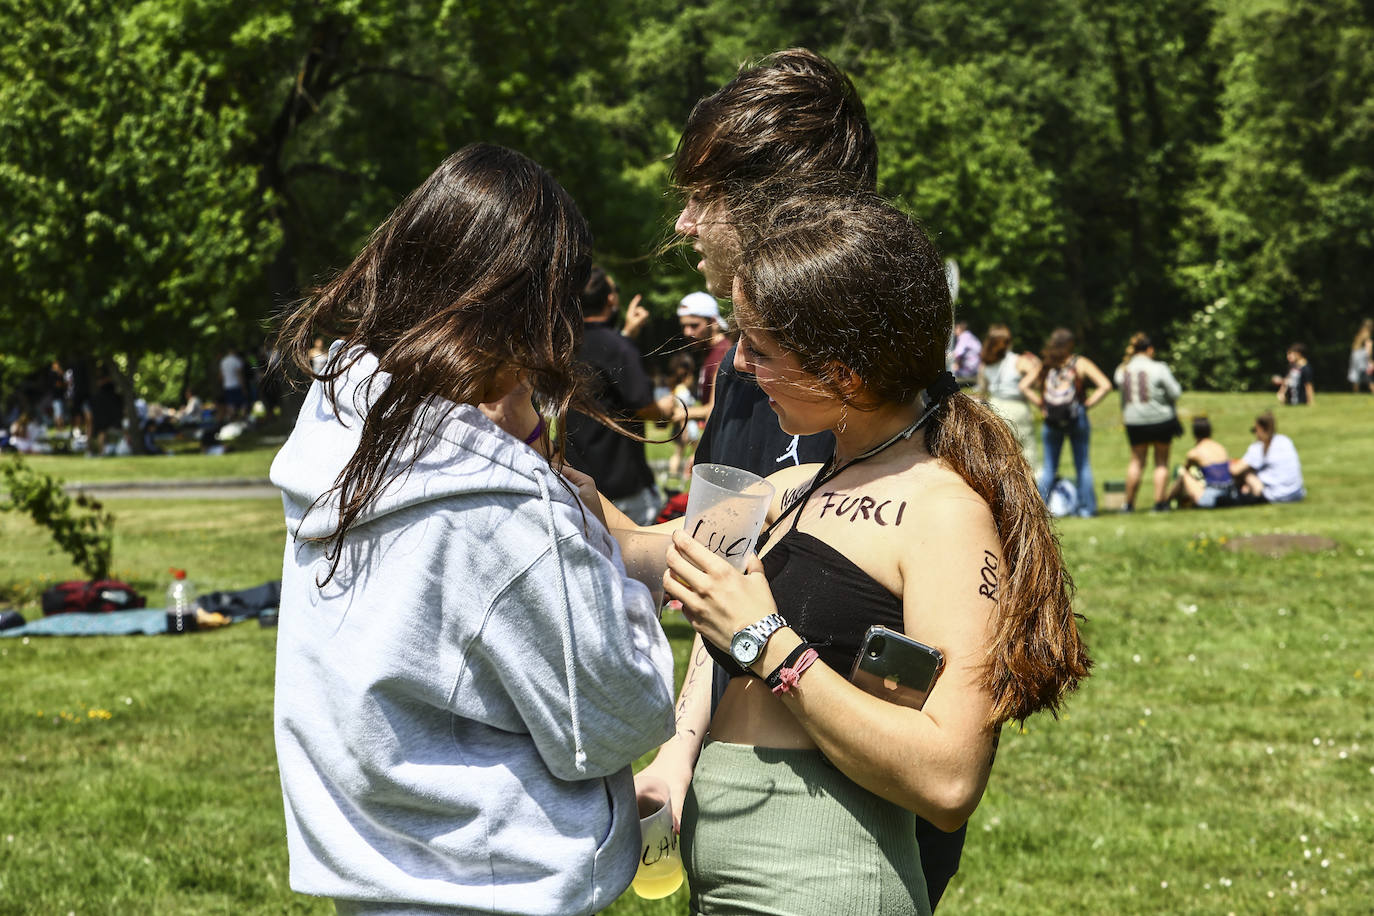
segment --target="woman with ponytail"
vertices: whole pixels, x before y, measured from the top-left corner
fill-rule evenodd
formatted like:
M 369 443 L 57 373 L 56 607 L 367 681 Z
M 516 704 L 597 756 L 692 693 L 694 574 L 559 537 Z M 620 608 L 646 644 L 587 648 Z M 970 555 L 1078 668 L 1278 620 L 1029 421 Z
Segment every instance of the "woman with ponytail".
M 647 588 L 629 578 L 595 504 L 585 505 L 549 454 L 545 424 L 531 406 L 531 389 L 564 416 L 570 404 L 595 414 L 596 404 L 580 392 L 575 356 L 583 325 L 578 298 L 590 269 L 591 234 L 569 196 L 542 168 L 517 152 L 477 143 L 454 153 L 381 224 L 352 263 L 284 319 L 281 348 L 314 380 L 291 436 L 273 463 L 271 478 L 282 489 L 288 530 L 277 641 L 275 735 L 285 806 L 292 888 L 334 899 L 340 913 L 598 913 L 628 886 L 636 870 L 640 838 L 630 763 L 666 738 L 671 728 L 672 656 Z M 324 361 L 311 366 L 314 341 L 321 334 L 338 339 Z
M 1056 708 L 1091 667 L 1072 614 L 1070 576 L 1018 442 L 1004 420 L 960 391 L 943 366 L 952 313 L 941 257 L 912 219 L 871 194 L 790 198 L 746 231 L 734 287 L 734 318 L 741 332 L 735 367 L 756 377 L 786 433 L 834 432 L 836 447 L 827 463 L 779 471 L 769 526 L 744 574 L 678 530 L 664 582 L 703 641 L 679 698 L 677 733 L 640 778 L 667 782 L 673 799 L 683 798 L 681 827 L 694 912 L 914 914 L 932 909 L 916 841 L 918 818 L 945 832 L 962 829 L 984 793 L 1002 723 Z M 873 625 L 885 626 L 942 651 L 945 665 L 921 709 L 892 704 L 862 691 L 847 680 L 865 632 Z M 733 675 L 716 712 L 710 713 L 709 654 Z M 762 647 L 751 661 L 746 629 Z

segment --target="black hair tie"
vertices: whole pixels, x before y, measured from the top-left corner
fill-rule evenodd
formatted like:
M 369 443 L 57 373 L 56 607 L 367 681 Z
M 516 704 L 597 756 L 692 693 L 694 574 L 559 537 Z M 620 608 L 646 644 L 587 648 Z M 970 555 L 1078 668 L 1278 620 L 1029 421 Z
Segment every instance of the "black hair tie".
M 959 392 L 959 386 L 952 373 L 946 370 L 941 372 L 926 390 L 927 398 L 932 406 Z

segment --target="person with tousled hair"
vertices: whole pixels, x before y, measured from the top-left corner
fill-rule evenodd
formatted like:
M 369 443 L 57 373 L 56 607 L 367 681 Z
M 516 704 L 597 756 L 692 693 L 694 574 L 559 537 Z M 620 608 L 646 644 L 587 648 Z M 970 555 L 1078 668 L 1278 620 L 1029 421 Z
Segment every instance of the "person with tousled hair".
M 673 160 L 671 180 L 686 200 L 674 227 L 701 257 L 697 266 L 711 295 L 729 298 L 740 244 L 739 226 L 796 185 L 836 185 L 872 191 L 876 186 L 877 148 L 861 98 L 851 81 L 832 61 L 808 49 L 794 48 L 772 53 L 756 63 L 743 66 L 729 82 L 697 103 L 687 120 Z M 800 437 L 784 433 L 754 381 L 734 370 L 733 347 L 720 361 L 710 418 L 703 428 L 695 463 L 719 463 L 766 475 L 785 466 L 824 460 L 834 446 L 829 432 Z
M 277 642 L 275 736 L 285 807 L 292 888 L 334 899 L 339 913 L 597 913 L 629 886 L 638 862 L 639 828 L 630 763 L 672 734 L 672 657 L 648 589 L 628 577 L 587 478 L 568 479 L 531 401 L 532 392 L 551 405 L 561 427 L 571 406 L 612 423 L 581 387 L 575 358 L 583 327 L 578 301 L 590 268 L 591 234 L 568 194 L 534 161 L 502 147 L 473 143 L 449 157 L 377 228 L 353 262 L 284 318 L 280 347 L 313 380 L 294 430 L 272 465 L 271 479 L 282 490 L 288 531 Z M 322 367 L 311 370 L 310 351 L 317 334 L 336 339 Z
M 741 335 L 735 368 L 755 374 L 784 430 L 800 435 L 829 429 L 837 442 L 826 463 L 777 471 L 769 524 L 743 573 L 680 529 L 674 531 L 664 583 L 704 643 L 705 651 L 733 675 L 719 707 L 708 719 L 699 693 L 681 701 L 695 710 L 650 769 L 682 803 L 681 830 L 693 912 L 919 914 L 931 909 L 916 838 L 917 816 L 948 832 L 965 825 L 987 785 L 1001 724 L 1056 708 L 1091 668 L 1072 610 L 1070 580 L 1046 511 L 1028 475 L 1019 445 L 1005 422 L 961 391 L 943 365 L 952 312 L 941 256 L 913 220 L 873 194 L 800 195 L 785 200 L 746 231 L 734 283 L 734 320 Z M 865 632 L 873 625 L 884 625 L 942 651 L 944 668 L 920 711 L 876 698 L 847 681 Z M 754 656 L 739 638 L 747 630 L 761 649 Z
M 1172 439 L 1182 435 L 1182 428 L 1177 416 L 1176 404 L 1182 393 L 1181 387 L 1166 364 L 1155 359 L 1155 349 L 1149 336 L 1139 331 L 1131 337 L 1121 364 L 1114 373 L 1114 381 L 1121 394 L 1123 420 L 1131 453 L 1127 468 L 1124 511 L 1132 511 L 1140 485 L 1147 452 L 1152 450 L 1154 461 L 1153 480 L 1154 512 L 1166 511 L 1169 507 L 1168 492 L 1169 457 Z
M 724 86 L 699 101 L 689 116 L 673 159 L 672 181 L 686 200 L 674 228 L 700 255 L 698 266 L 712 295 L 730 297 L 743 231 L 758 223 L 760 214 L 798 188 L 875 191 L 879 153 L 861 97 L 848 76 L 831 60 L 806 48 L 790 48 L 745 65 Z M 834 451 L 834 435 L 823 429 L 808 435 L 786 433 L 754 378 L 737 370 L 733 346 L 719 364 L 710 415 L 702 430 L 693 464 L 722 464 L 766 476 L 784 467 L 824 462 Z M 710 664 L 699 636 L 694 642 L 689 670 L 678 706 L 678 737 L 693 760 L 702 742 L 689 723 L 708 719 L 730 680 L 722 667 Z M 915 821 L 922 865 L 933 908 L 958 869 L 967 826 L 945 833 L 918 816 Z M 700 695 L 701 681 L 710 681 L 710 690 Z

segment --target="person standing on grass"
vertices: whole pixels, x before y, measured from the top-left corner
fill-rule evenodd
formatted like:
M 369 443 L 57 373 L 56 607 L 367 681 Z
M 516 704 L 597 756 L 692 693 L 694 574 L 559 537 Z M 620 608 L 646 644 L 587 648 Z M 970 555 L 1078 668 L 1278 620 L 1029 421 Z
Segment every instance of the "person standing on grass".
M 1289 367 L 1286 375 L 1273 377 L 1278 388 L 1276 396 L 1279 402 L 1291 406 L 1315 406 L 1313 372 L 1306 356 L 1306 346 L 1302 343 L 1295 342 L 1285 351 Z
M 1112 383 L 1091 360 L 1074 352 L 1075 340 L 1073 333 L 1064 327 L 1051 332 L 1042 352 L 1042 363 L 1038 373 L 1024 377 L 1020 384 L 1021 391 L 1043 414 L 1042 435 L 1044 462 L 1039 479 L 1039 492 L 1047 503 L 1057 475 L 1064 440 L 1069 439 L 1075 469 L 1078 504 L 1075 513 L 1083 518 L 1096 515 L 1096 495 L 1089 453 L 1092 432 L 1087 412 L 1106 397 L 1112 389 Z
M 639 777 L 667 782 L 671 797 L 686 796 L 680 820 L 693 913 L 925 914 L 931 911 L 916 816 L 947 832 L 962 828 L 983 794 L 1002 722 L 1053 707 L 1088 673 L 1089 662 L 1074 624 L 1066 570 L 1046 514 L 1008 425 L 960 390 L 943 365 L 952 312 L 942 259 L 914 221 L 873 194 L 786 198 L 751 235 L 738 264 L 733 301 L 741 333 L 735 367 L 756 376 L 784 430 L 805 435 L 826 427 L 837 441 L 827 463 L 779 471 L 762 550 L 743 573 L 681 530 L 674 531 L 664 582 L 711 654 L 731 675 L 724 699 L 708 717 L 705 680 L 690 684 L 697 748 L 676 737 Z M 941 649 L 945 666 L 920 711 L 872 696 L 846 680 L 866 632 L 878 624 Z
M 662 501 L 645 453 L 644 422 L 676 422 L 685 411 L 671 396 L 655 401 L 652 382 L 643 368 L 641 354 L 630 336 L 617 331 L 614 323 L 620 308 L 619 288 L 612 277 L 595 265 L 579 300 L 583 315 L 583 338 L 577 360 L 592 372 L 591 391 L 602 411 L 624 426 L 619 429 L 607 426 L 577 410 L 568 414 L 566 452 L 569 464 L 596 479 L 601 492 L 638 524 L 650 524 L 658 512 Z M 638 295 L 631 303 L 631 310 L 642 311 Z M 621 429 L 629 431 L 640 439 L 624 436 Z
M 534 161 L 497 145 L 471 144 L 451 156 L 381 224 L 352 264 L 284 319 L 281 348 L 307 374 L 316 333 L 338 338 L 270 475 L 283 494 L 288 529 L 278 634 L 274 718 L 293 890 L 331 898 L 342 914 L 591 914 L 605 909 L 629 885 L 638 865 L 640 837 L 631 762 L 672 735 L 673 657 L 648 589 L 628 577 L 588 478 L 568 479 L 532 404 L 532 392 L 556 407 L 560 427 L 570 405 L 610 422 L 582 389 L 575 358 L 584 323 L 577 303 L 591 264 L 591 234 L 568 194 Z
M 982 349 L 982 344 L 979 339 L 971 330 L 966 320 L 960 319 L 955 322 L 953 333 L 953 341 L 948 361 L 950 370 L 962 387 L 970 387 L 976 384 Z
M 1352 343 L 1348 369 L 1348 380 L 1351 384 L 1353 394 L 1367 389 L 1374 394 L 1374 319 L 1366 318 L 1361 323 Z
M 1122 363 L 1115 372 L 1114 381 L 1121 393 L 1123 418 L 1131 454 L 1127 468 L 1124 512 L 1133 511 L 1135 499 L 1141 482 L 1147 452 L 1153 450 L 1153 512 L 1168 511 L 1169 503 L 1167 496 L 1171 441 L 1183 433 L 1177 415 L 1176 404 L 1183 391 L 1168 366 L 1156 360 L 1154 346 L 1146 334 L 1139 332 L 1132 336 Z
M 746 65 L 722 88 L 698 101 L 687 119 L 672 165 L 672 180 L 686 200 L 674 226 L 700 256 L 697 266 L 713 296 L 732 296 L 736 264 L 742 252 L 739 228 L 776 200 L 778 184 L 836 187 L 872 192 L 876 187 L 878 151 L 861 98 L 850 79 L 831 61 L 811 50 L 796 48 L 777 52 L 752 65 Z M 783 468 L 820 463 L 832 455 L 836 440 L 828 428 L 802 433 L 784 431 L 766 395 L 750 372 L 737 369 L 737 348 L 732 348 L 721 362 L 714 391 L 714 405 L 697 447 L 693 464 L 718 463 L 768 476 Z M 691 665 L 678 702 L 677 731 L 660 765 L 697 759 L 705 728 L 730 679 L 724 667 L 712 663 L 699 634 L 693 641 Z M 921 865 L 932 908 L 936 905 L 959 866 L 967 824 L 947 833 L 917 814 L 915 822 Z
M 687 418 L 703 422 L 708 419 L 715 403 L 715 379 L 722 361 L 731 350 L 732 342 L 726 334 L 717 299 L 708 293 L 697 291 L 684 296 L 676 310 L 682 334 L 700 354 L 701 362 L 697 384 L 696 403 L 687 409 Z
M 1030 352 L 1015 353 L 1012 347 L 1012 335 L 1007 325 L 995 322 L 989 328 L 981 349 L 976 388 L 987 398 L 988 404 L 997 414 L 1010 423 L 1016 435 L 1029 469 L 1033 469 L 1036 463 L 1035 424 L 1025 395 L 1020 388 L 1020 380 L 1039 372 L 1040 361 Z

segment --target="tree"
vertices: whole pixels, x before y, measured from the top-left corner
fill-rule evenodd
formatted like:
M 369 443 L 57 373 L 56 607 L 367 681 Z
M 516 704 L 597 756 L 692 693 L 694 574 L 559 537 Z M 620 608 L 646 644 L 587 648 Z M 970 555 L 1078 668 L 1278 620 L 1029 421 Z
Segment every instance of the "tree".
M 245 126 L 234 111 L 208 112 L 203 103 L 208 73 L 204 63 L 190 56 L 166 57 L 157 43 L 141 40 L 138 20 L 83 1 L 45 7 L 22 19 L 8 7 L 2 24 L 8 39 L 0 88 L 0 211 L 9 244 L 0 265 L 0 320 L 11 348 L 30 353 L 81 351 L 107 363 L 122 394 L 130 430 L 136 429 L 133 380 L 143 353 L 162 350 L 186 350 L 252 318 L 241 311 L 242 303 L 263 292 L 264 267 L 280 237 L 264 216 L 252 169 L 232 162 L 229 154 Z

